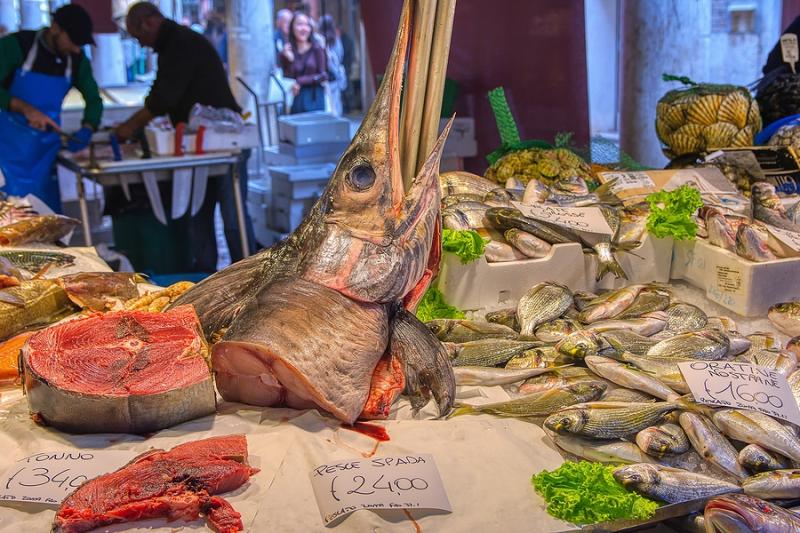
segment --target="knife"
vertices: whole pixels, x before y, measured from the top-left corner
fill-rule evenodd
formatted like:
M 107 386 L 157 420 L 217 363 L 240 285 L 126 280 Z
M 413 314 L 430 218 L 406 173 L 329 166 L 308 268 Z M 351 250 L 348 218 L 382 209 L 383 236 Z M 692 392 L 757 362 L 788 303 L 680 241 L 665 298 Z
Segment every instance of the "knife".
M 127 201 L 130 202 L 131 200 L 131 196 L 128 178 L 126 174 L 120 174 L 118 178 L 124 195 Z
M 167 220 L 158 185 L 155 172 L 153 171 L 143 171 L 142 176 L 143 182 L 155 217 L 162 225 L 167 225 Z
M 171 219 L 176 219 L 180 218 L 187 212 L 191 198 L 192 180 L 192 168 L 180 168 L 173 171 Z
M 202 206 L 206 192 L 209 171 L 209 167 L 205 166 L 200 166 L 195 168 L 194 172 L 191 202 L 191 216 L 194 216 L 198 213 Z

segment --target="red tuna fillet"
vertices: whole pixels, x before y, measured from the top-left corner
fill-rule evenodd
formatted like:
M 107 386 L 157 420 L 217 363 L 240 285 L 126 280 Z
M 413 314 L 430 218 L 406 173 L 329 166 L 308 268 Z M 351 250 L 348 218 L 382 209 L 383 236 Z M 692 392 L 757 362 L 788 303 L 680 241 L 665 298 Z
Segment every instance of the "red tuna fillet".
M 181 306 L 164 313 L 125 311 L 94 316 L 57 325 L 33 335 L 22 349 L 25 388 L 31 412 L 39 415 L 48 425 L 73 433 L 111 432 L 148 433 L 215 412 L 215 392 L 207 360 L 208 351 L 197 316 L 191 306 Z
M 247 465 L 247 443 L 244 435 L 229 435 L 182 444 L 168 451 L 154 450 L 141 455 L 119 470 L 87 481 L 64 500 L 55 517 L 53 531 L 61 533 L 80 533 L 111 524 L 155 518 L 195 520 L 204 513 L 211 527 L 220 532 L 229 533 L 244 530 L 240 516 L 227 501 L 214 495 L 234 490 L 247 482 L 258 470 Z

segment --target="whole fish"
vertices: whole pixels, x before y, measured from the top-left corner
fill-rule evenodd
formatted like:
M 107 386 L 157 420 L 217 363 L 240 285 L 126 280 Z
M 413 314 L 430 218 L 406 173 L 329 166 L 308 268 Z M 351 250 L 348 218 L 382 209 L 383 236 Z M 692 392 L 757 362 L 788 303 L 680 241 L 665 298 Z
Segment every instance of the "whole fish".
M 485 195 L 483 201 L 488 205 L 494 207 L 506 207 L 513 208 L 512 201 L 521 201 L 523 196 L 523 191 L 516 191 L 516 190 L 499 187 L 494 189 Z
M 635 333 L 632 331 L 623 329 L 621 330 L 612 330 L 600 334 L 600 338 L 607 343 L 618 352 L 627 352 L 639 355 L 644 355 L 651 347 L 655 345 L 657 341 L 652 340 L 647 337 Z
M 59 215 L 40 215 L 26 218 L 0 228 L 0 246 L 17 246 L 28 243 L 54 243 L 66 236 L 80 224 L 79 220 Z
M 758 182 L 753 184 L 751 190 L 753 201 L 753 214 L 754 218 L 769 225 L 784 229 L 789 231 L 800 232 L 800 225 L 796 224 L 787 217 L 781 201 L 776 192 L 775 187 L 771 184 L 764 182 Z
M 550 282 L 538 284 L 530 289 L 520 300 L 517 307 L 517 318 L 521 326 L 520 333 L 525 336 L 533 336 L 537 327 L 545 323 L 558 318 L 572 305 L 573 299 L 570 290 L 564 286 Z
M 800 335 L 800 302 L 786 302 L 776 304 L 770 307 L 767 314 L 768 318 L 777 329 L 788 336 L 794 337 Z
M 554 244 L 574 242 L 581 242 L 580 237 L 572 231 L 566 228 L 524 216 L 519 210 L 506 208 L 491 208 L 486 213 L 486 217 L 493 226 L 504 231 L 508 229 L 516 228 L 531 234 L 550 244 Z
M 653 404 L 641 404 L 602 402 L 587 403 L 575 405 L 557 412 L 548 417 L 543 423 L 546 428 L 557 433 L 565 433 L 600 439 L 611 439 L 632 436 L 644 429 L 660 422 L 671 412 L 680 408 L 677 403 L 665 402 L 660 402 Z
M 638 318 L 623 320 L 603 320 L 589 324 L 585 329 L 598 333 L 602 333 L 615 330 L 627 330 L 642 336 L 651 336 L 663 330 L 667 324 L 667 316 L 662 312 L 653 312 Z
M 635 441 L 639 448 L 646 453 L 655 457 L 661 457 L 665 455 L 672 455 L 684 453 L 689 450 L 690 446 L 689 440 L 681 427 L 671 423 L 663 423 L 640 431 L 635 437 Z
M 642 240 L 646 230 L 647 221 L 649 213 L 649 206 L 645 203 L 627 207 L 620 212 L 620 227 L 617 240 L 619 244 L 625 244 L 636 245 Z
M 569 366 L 571 367 L 559 367 L 551 369 L 548 373 L 528 379 L 519 388 L 519 394 L 531 394 L 538 393 L 553 389 L 560 388 L 579 383 L 596 382 L 606 382 L 587 368 Z
M 785 456 L 795 461 L 800 461 L 800 442 L 793 431 L 774 419 L 755 411 L 749 411 L 730 409 L 718 409 L 713 415 L 713 422 L 722 432 L 730 438 L 750 444 L 757 444 L 762 447 Z
M 700 215 L 705 222 L 708 235 L 708 239 L 711 244 L 735 253 L 736 249 L 736 229 L 732 226 L 723 213 L 716 209 L 706 206 L 700 209 Z
M 534 179 L 530 180 L 525 188 L 522 203 L 529 205 L 531 205 L 544 202 L 551 194 L 550 188 L 539 181 Z
M 706 326 L 709 329 L 717 329 L 724 332 L 727 331 L 737 331 L 737 326 L 734 320 L 729 317 L 723 316 L 717 316 L 715 317 L 709 317 L 708 322 Z
M 0 340 L 4 340 L 24 331 L 55 322 L 77 311 L 77 307 L 71 302 L 66 292 L 56 283 L 50 280 L 22 280 L 18 286 L 11 287 L 0 290 Z
M 773 349 L 781 349 L 780 342 L 772 332 L 756 332 L 746 336 L 751 342 L 751 346 L 750 350 Z M 786 349 L 789 349 L 788 344 Z
M 635 284 L 599 296 L 594 300 L 580 313 L 579 318 L 583 323 L 589 324 L 614 317 L 631 305 L 641 291 L 647 285 Z
M 557 352 L 552 346 L 543 346 L 538 348 L 528 349 L 508 360 L 504 366 L 507 369 L 547 368 L 551 368 L 574 363 L 575 360 Z
M 113 308 L 115 303 L 123 303 L 139 296 L 137 285 L 137 274 L 122 272 L 81 272 L 60 277 L 54 281 L 64 289 L 71 301 L 83 309 L 88 309 L 94 311 L 106 311 Z
M 489 223 L 485 216 L 486 211 L 491 207 L 481 202 L 460 202 L 452 206 L 445 208 L 442 213 L 443 226 L 448 229 L 457 230 L 465 230 L 485 228 L 489 227 Z
M 623 320 L 637 318 L 646 314 L 665 310 L 670 304 L 671 299 L 669 293 L 663 290 L 656 289 L 652 290 L 643 290 L 639 293 L 630 306 L 613 318 L 619 320 Z
M 784 533 L 800 530 L 800 516 L 763 500 L 742 494 L 731 494 L 712 499 L 705 506 L 704 523 L 707 533 L 744 533 L 748 532 L 769 533 Z
M 454 195 L 443 197 L 441 203 L 443 212 L 447 208 L 453 207 L 460 203 L 473 202 L 482 202 L 483 197 L 479 195 L 467 194 L 457 194 L 459 195 Z
M 581 326 L 576 321 L 569 319 L 555 319 L 539 326 L 535 331 L 535 338 L 544 342 L 557 342 L 567 336 L 581 329 Z
M 486 322 L 458 319 L 436 319 L 426 323 L 426 325 L 441 342 L 462 343 L 477 340 L 492 338 L 517 339 L 518 335 L 513 329 L 503 325 Z
M 800 497 L 800 470 L 794 469 L 782 469 L 772 471 L 759 473 L 747 478 L 742 481 L 742 487 L 745 494 L 764 499 L 792 499 Z
M 450 126 L 445 128 L 420 170 L 405 188 L 399 143 L 401 93 L 412 18 L 410 2 L 405 1 L 392 54 L 376 97 L 321 195 L 297 230 L 276 246 L 239 261 L 196 284 L 169 306 L 193 304 L 207 337 L 221 333 L 221 340 L 213 346 L 212 357 L 217 389 L 225 400 L 268 406 L 319 408 L 346 423 L 383 413 L 403 389 L 434 397 L 441 415 L 450 411 L 455 391 L 455 378 L 440 341 L 410 313 L 400 312 L 398 308 L 414 309 L 439 269 L 440 186 L 450 193 L 474 193 L 481 179 L 469 178 L 471 186 L 458 191 L 450 188 L 447 179 L 439 179 L 439 161 Z M 378 364 L 386 356 L 392 364 Z
M 728 331 L 723 334 L 728 337 L 729 347 L 726 355 L 729 357 L 733 357 L 747 352 L 752 347 L 752 343 L 746 336 L 734 331 Z
M 589 243 L 596 254 L 598 264 L 596 276 L 596 281 L 600 282 L 608 273 L 613 273 L 617 279 L 628 279 L 627 275 L 615 256 L 614 252 L 619 246 L 617 243 L 617 238 L 620 227 L 620 217 L 617 209 L 606 204 L 599 204 L 598 207 L 612 231 L 612 235 L 602 234 L 593 234 L 589 237 L 584 238 L 589 241 Z
M 709 476 L 654 464 L 634 464 L 621 467 L 615 470 L 613 474 L 615 479 L 629 490 L 633 490 L 649 498 L 671 503 L 677 503 L 721 494 L 741 492 L 741 488 L 737 485 L 719 480 Z
M 739 462 L 737 451 L 731 444 L 716 428 L 708 418 L 700 414 L 686 411 L 679 414 L 679 422 L 686 434 L 690 443 L 700 456 L 725 471 L 739 479 L 747 478 L 747 473 Z
M 574 291 L 574 303 L 575 307 L 578 311 L 582 311 L 587 308 L 590 304 L 598 298 L 597 294 L 587 291 Z
M 484 366 L 489 367 L 503 364 L 516 355 L 535 347 L 540 343 L 533 341 L 522 341 L 507 339 L 483 339 L 459 344 L 456 349 L 456 355 L 452 362 L 453 366 Z
M 580 383 L 560 389 L 553 389 L 540 393 L 528 395 L 507 401 L 480 405 L 459 405 L 450 416 L 457 416 L 465 414 L 481 413 L 512 417 L 543 417 L 563 407 L 596 399 L 605 391 L 606 387 L 604 383 L 597 382 L 593 383 Z
M 486 313 L 484 318 L 488 322 L 503 325 L 519 332 L 519 326 L 516 315 L 516 308 L 505 309 L 499 310 Z
M 526 256 L 530 258 L 540 258 L 544 257 L 550 253 L 551 248 L 550 244 L 533 235 L 518 229 L 513 228 L 508 230 L 504 234 L 505 238 L 509 243 Z
M 566 336 L 556 343 L 555 348 L 558 352 L 576 359 L 580 359 L 597 353 L 599 346 L 599 340 L 598 336 L 590 331 L 584 330 L 580 330 Z
M 486 244 L 484 251 L 484 255 L 488 262 L 503 262 L 516 261 L 529 258 L 527 256 L 509 244 L 497 241 L 491 241 Z
M 786 469 L 791 466 L 789 461 L 781 455 L 771 452 L 755 444 L 749 444 L 739 451 L 738 458 L 738 463 L 754 474 L 774 470 Z
M 655 461 L 633 443 L 616 440 L 594 440 L 564 435 L 552 434 L 551 438 L 558 447 L 567 452 L 588 461 L 606 463 L 648 463 Z
M 47 265 L 62 266 L 72 265 L 75 260 L 75 256 L 70 254 L 57 251 L 43 250 L 0 250 L 0 257 L 7 260 L 16 267 L 33 272 L 37 272 Z
M 630 364 L 639 369 L 652 375 L 658 379 L 673 390 L 680 393 L 689 393 L 689 388 L 678 366 L 678 363 L 685 362 L 692 362 L 696 359 L 644 356 L 639 356 L 626 351 L 619 354 L 610 354 L 610 356 L 616 359 Z
M 684 303 L 675 303 L 666 308 L 665 312 L 667 319 L 665 330 L 676 334 L 699 330 L 704 328 L 708 323 L 708 317 L 701 309 L 693 305 Z
M 600 401 L 609 402 L 638 403 L 636 402 L 648 403 L 656 402 L 656 398 L 644 392 L 620 387 L 609 390 L 603 395 Z
M 549 372 L 555 368 L 563 368 L 563 367 L 518 369 L 520 370 L 501 368 L 463 366 L 453 368 L 457 386 L 459 385 L 501 386 L 518 382 Z
M 598 375 L 622 387 L 639 390 L 663 400 L 671 400 L 679 398 L 674 391 L 658 379 L 637 369 L 605 357 L 589 355 L 584 359 L 587 366 Z
M 480 176 L 464 171 L 451 171 L 439 174 L 439 185 L 442 197 L 447 197 L 453 195 L 474 195 L 482 198 L 491 191 L 497 188 L 497 183 Z
M 521 180 L 515 177 L 511 177 L 506 180 L 505 187 L 506 189 L 517 190 L 524 190 L 526 186 Z
M 736 236 L 736 251 L 738 255 L 754 262 L 763 262 L 775 260 L 777 258 L 767 245 L 768 235 L 756 228 L 754 224 L 743 222 L 738 228 Z
M 758 350 L 749 350 L 735 359 L 766 367 L 775 370 L 787 378 L 796 370 L 798 363 L 797 357 L 793 352 L 786 350 L 764 349 Z
M 787 377 L 787 381 L 791 389 L 793 396 L 800 406 L 800 370 L 796 370 L 791 374 Z
M 716 330 L 706 329 L 682 334 L 660 341 L 647 352 L 648 356 L 691 358 L 706 360 L 719 360 L 727 354 L 730 346 L 730 340 L 726 335 Z

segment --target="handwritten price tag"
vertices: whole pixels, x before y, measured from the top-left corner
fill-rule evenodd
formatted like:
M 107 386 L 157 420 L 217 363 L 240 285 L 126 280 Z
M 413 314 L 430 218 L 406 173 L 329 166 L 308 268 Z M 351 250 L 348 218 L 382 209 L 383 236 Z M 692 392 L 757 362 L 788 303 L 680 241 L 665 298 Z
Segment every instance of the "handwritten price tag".
M 796 424 L 800 424 L 800 410 L 785 377 L 770 368 L 746 363 L 723 361 L 697 361 L 682 363 L 678 365 L 691 390 L 692 394 L 697 402 L 710 405 L 752 410 Z
M 326 526 L 358 510 L 365 509 L 375 510 L 420 508 L 452 511 L 440 476 L 431 454 L 347 460 L 318 466 L 309 475 L 323 522 Z
M 655 190 L 656 186 L 652 178 L 643 172 L 605 172 L 600 174 L 601 179 L 604 183 L 615 180 L 610 190 L 614 193 L 626 190 L 633 189 L 642 189 Z
M 782 56 L 783 61 L 789 64 L 793 73 L 795 72 L 795 65 L 800 58 L 800 53 L 798 49 L 798 39 L 796 34 L 790 33 L 786 33 L 781 36 L 780 40 Z
M 800 252 L 800 233 L 795 232 L 775 227 L 770 225 L 766 225 L 769 232 L 784 244 L 796 252 Z
M 511 203 L 522 212 L 524 216 L 581 231 L 610 235 L 614 233 L 599 208 L 595 207 L 563 207 L 538 204 L 528 205 L 517 202 Z
M 38 453 L 16 461 L 4 474 L 0 479 L 0 502 L 5 501 L 25 502 L 49 505 L 59 505 L 64 498 L 83 483 L 100 475 L 116 470 L 134 458 L 139 453 L 131 451 L 97 451 L 66 450 L 62 451 Z

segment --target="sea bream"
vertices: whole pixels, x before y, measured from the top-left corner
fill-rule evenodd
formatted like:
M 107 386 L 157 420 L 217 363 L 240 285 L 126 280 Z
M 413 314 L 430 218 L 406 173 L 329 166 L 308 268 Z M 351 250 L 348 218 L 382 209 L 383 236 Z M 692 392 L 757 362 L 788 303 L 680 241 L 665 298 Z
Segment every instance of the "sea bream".
M 382 417 L 400 390 L 431 392 L 442 414 L 450 410 L 456 384 L 448 358 L 429 346 L 442 346 L 430 330 L 410 313 L 401 314 L 402 338 L 395 339 L 398 309 L 415 307 L 438 267 L 440 191 L 438 181 L 439 162 L 449 126 L 445 130 L 406 193 L 401 172 L 399 145 L 400 94 L 412 15 L 412 2 L 406 1 L 392 55 L 377 96 L 352 142 L 340 160 L 323 194 L 299 228 L 282 243 L 233 265 L 202 281 L 172 304 L 194 304 L 207 336 L 225 331 L 211 353 L 217 386 L 224 399 L 258 405 L 321 409 L 350 424 L 364 412 L 366 418 Z M 409 357 L 407 339 L 412 328 L 420 339 L 430 337 L 433 343 L 413 343 L 422 351 Z M 370 395 L 370 390 L 386 392 L 385 396 Z M 391 347 L 404 346 L 396 354 Z

